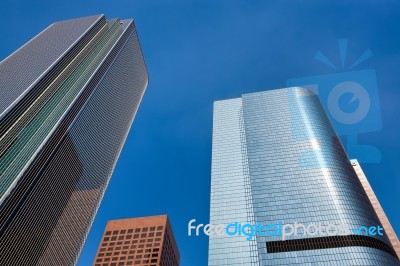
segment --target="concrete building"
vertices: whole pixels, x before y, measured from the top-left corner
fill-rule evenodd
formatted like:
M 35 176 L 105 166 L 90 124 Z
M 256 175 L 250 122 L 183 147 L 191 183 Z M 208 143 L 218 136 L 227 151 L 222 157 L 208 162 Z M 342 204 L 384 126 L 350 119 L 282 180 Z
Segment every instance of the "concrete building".
M 130 265 L 153 266 L 179 266 L 180 256 L 169 220 L 165 214 L 158 216 L 154 216 L 116 220 L 112 220 L 108 222 L 93 265 L 96 266 L 121 266 Z

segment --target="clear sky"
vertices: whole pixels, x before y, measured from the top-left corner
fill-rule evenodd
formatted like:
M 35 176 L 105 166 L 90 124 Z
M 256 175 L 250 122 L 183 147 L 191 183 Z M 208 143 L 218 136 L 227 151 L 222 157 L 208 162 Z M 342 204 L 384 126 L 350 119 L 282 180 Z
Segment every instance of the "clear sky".
M 78 266 L 91 266 L 107 220 L 159 214 L 169 214 L 180 251 L 182 266 L 207 265 L 208 238 L 204 237 L 187 237 L 187 222 L 194 218 L 203 223 L 209 223 L 209 209 L 212 123 L 212 104 L 215 100 L 237 97 L 244 93 L 284 87 L 288 79 L 349 71 L 345 68 L 335 70 L 316 60 L 315 55 L 320 49 L 335 65 L 341 65 L 337 39 L 348 39 L 347 62 L 354 62 L 368 47 L 374 55 L 352 70 L 374 69 L 376 76 L 383 130 L 359 135 L 359 141 L 379 148 L 382 154 L 381 163 L 362 165 L 396 232 L 400 235 L 400 163 L 400 124 L 400 74 L 400 4 L 393 1 L 328 1 L 279 1 L 256 1 L 214 0 L 188 1 L 116 0 L 77 0 L 61 1 L 39 0 L 34 1 L 2 0 L 0 4 L 0 13 L 3 23 L 0 29 L 0 58 L 4 58 L 50 24 L 61 20 L 103 13 L 108 17 L 134 18 L 141 42 L 150 77 L 150 83 L 84 248 Z

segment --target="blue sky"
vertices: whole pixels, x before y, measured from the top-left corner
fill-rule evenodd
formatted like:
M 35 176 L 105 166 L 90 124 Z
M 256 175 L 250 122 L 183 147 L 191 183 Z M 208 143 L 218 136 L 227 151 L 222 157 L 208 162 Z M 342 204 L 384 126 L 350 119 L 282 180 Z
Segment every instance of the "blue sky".
M 244 93 L 284 87 L 288 79 L 318 75 L 327 75 L 347 70 L 334 70 L 313 58 L 319 49 L 336 64 L 341 65 L 337 40 L 345 38 L 349 42 L 347 56 L 349 62 L 354 62 L 368 47 L 374 55 L 353 70 L 372 69 L 376 71 L 383 130 L 359 135 L 359 141 L 379 148 L 382 154 L 381 163 L 362 165 L 396 232 L 400 235 L 400 165 L 398 161 L 400 150 L 398 117 L 400 117 L 400 76 L 398 72 L 400 65 L 400 5 L 394 1 L 330 1 L 242 1 L 223 0 L 219 1 L 196 1 L 106 0 L 33 1 L 1 0 L 0 9 L 3 25 L 0 29 L 0 58 L 4 58 L 50 24 L 56 21 L 101 13 L 109 17 L 134 18 L 136 24 L 150 76 L 150 83 L 79 261 L 79 266 L 91 265 L 107 220 L 167 213 L 170 217 L 181 254 L 182 266 L 207 265 L 208 238 L 202 237 L 187 237 L 187 222 L 193 218 L 208 224 L 209 208 L 212 124 L 212 102 L 219 99 L 238 97 Z

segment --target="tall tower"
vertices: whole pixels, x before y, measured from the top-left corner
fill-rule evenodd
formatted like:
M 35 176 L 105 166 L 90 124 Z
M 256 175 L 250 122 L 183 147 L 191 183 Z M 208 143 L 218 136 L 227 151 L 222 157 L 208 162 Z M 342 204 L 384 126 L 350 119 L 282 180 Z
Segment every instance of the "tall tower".
M 106 266 L 129 265 L 154 266 L 179 266 L 180 257 L 171 226 L 167 215 L 154 216 L 116 220 L 112 220 L 108 222 L 94 262 L 93 266 Z
M 0 265 L 72 265 L 76 262 L 108 183 L 148 83 L 148 76 L 133 20 L 106 19 L 104 14 L 88 17 L 59 22 L 51 25 L 0 63 L 0 255 Z
M 400 258 L 400 243 L 397 236 L 388 219 L 374 192 L 367 179 L 357 159 L 353 159 L 351 162 L 354 169 L 373 207 L 386 233 L 386 234 L 390 241 L 398 257 Z
M 303 265 L 314 264 L 347 265 L 400 265 L 399 259 L 387 235 L 354 233 L 352 229 L 382 225 L 333 128 L 316 95 L 306 89 L 298 88 L 287 88 L 249 94 L 245 94 L 240 98 L 218 101 L 214 102 L 210 224 L 225 224 L 276 225 L 268 234 L 265 230 L 248 239 L 243 235 L 211 235 L 209 242 L 209 265 Z M 296 228 L 284 239 L 278 234 L 280 225 L 305 225 Z M 335 232 L 336 226 L 350 229 Z M 314 230 L 316 224 L 325 231 Z M 310 234 L 305 230 L 310 226 Z

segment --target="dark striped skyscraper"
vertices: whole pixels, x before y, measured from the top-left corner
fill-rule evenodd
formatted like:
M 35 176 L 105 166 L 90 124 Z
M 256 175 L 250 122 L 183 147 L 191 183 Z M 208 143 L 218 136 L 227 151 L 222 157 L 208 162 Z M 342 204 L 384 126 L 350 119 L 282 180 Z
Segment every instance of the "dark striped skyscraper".
M 221 235 L 211 235 L 209 242 L 209 266 L 256 265 L 400 265 L 398 254 L 399 249 L 398 240 L 369 185 L 362 179 L 360 170 L 355 171 L 317 96 L 304 88 L 288 88 L 255 93 L 245 94 L 238 98 L 214 102 L 210 223 L 214 225 L 225 224 L 228 231 Z
M 0 255 L 0 265 L 72 265 L 76 262 L 102 198 L 148 83 L 148 76 L 133 20 L 107 19 L 102 15 L 87 17 L 54 23 L 0 63 Z

